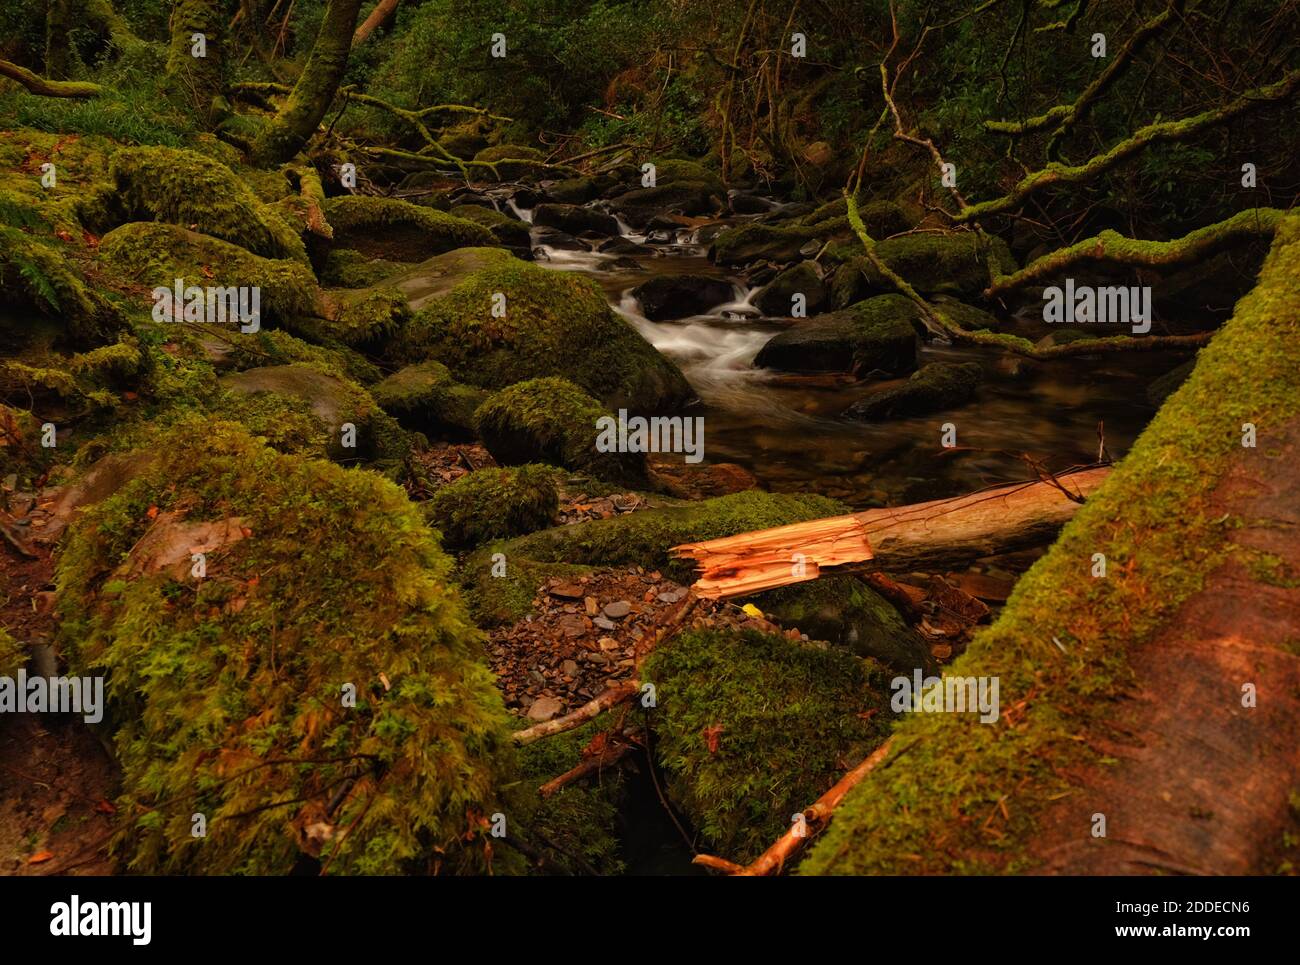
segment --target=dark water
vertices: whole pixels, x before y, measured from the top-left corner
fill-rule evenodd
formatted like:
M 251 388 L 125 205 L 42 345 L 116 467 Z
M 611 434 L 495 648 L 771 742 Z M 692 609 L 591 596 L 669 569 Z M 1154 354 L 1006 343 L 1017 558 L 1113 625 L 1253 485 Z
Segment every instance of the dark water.
M 660 351 L 676 360 L 703 401 L 706 461 L 744 464 L 772 491 L 820 492 L 859 507 L 943 497 L 1033 475 L 1014 453 L 1027 452 L 1054 470 L 1096 460 L 1099 423 L 1103 423 L 1107 449 L 1116 459 L 1128 449 L 1154 413 L 1144 394 L 1150 380 L 1176 366 L 1183 357 L 1161 353 L 1141 353 L 1024 364 L 1020 375 L 1010 375 L 1002 352 L 930 342 L 922 351 L 922 361 L 978 361 L 986 377 L 973 403 L 932 415 L 868 424 L 837 419 L 848 405 L 881 386 L 828 378 L 791 376 L 752 367 L 752 360 L 766 340 L 792 322 L 764 317 L 747 301 L 752 294 L 740 277 L 710 263 L 690 230 L 681 231 L 675 244 L 656 245 L 656 257 L 636 257 L 644 271 L 613 266 L 614 256 L 537 248 L 538 263 L 553 269 L 586 273 L 600 284 L 615 307 Z M 705 315 L 664 322 L 647 321 L 628 292 L 649 277 L 684 272 L 726 278 L 735 286 L 735 299 Z M 1039 322 L 1009 319 L 1009 330 L 1035 339 L 1046 331 Z M 943 450 L 939 440 L 943 423 L 956 425 L 958 447 L 972 451 Z M 625 228 L 626 236 L 639 243 L 644 237 Z

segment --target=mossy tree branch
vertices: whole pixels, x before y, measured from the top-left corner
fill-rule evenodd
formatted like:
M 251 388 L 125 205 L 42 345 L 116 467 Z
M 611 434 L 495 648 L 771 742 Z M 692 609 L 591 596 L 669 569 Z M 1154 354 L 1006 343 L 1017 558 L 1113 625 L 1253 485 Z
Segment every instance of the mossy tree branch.
M 1041 348 L 1036 347 L 1034 343 L 1018 336 L 984 330 L 968 331 L 946 316 L 942 308 L 926 301 L 910 283 L 887 265 L 875 251 L 875 242 L 867 232 L 854 199 L 845 191 L 849 223 L 864 249 L 866 258 L 897 290 L 916 305 L 930 329 L 954 342 L 998 348 L 1035 360 L 1124 351 L 1151 351 L 1175 348 L 1195 348 L 1207 343 L 1214 333 L 1201 333 L 1184 336 L 1153 336 L 1141 338 L 1118 336 L 1083 340 Z
M 1235 242 L 1272 236 L 1286 213 L 1280 210 L 1269 208 L 1246 209 L 1225 220 L 1193 231 L 1181 238 L 1163 242 L 1134 239 L 1109 230 L 1043 256 L 1013 274 L 998 276 L 984 293 L 985 297 L 996 297 L 1037 281 L 1044 280 L 1073 265 L 1088 262 L 1102 262 L 1154 268 L 1193 264 Z
M 1086 183 L 1103 174 L 1154 144 L 1186 140 L 1211 128 L 1225 123 L 1255 108 L 1289 98 L 1300 85 L 1300 70 L 1292 70 L 1276 82 L 1250 91 L 1222 107 L 1179 120 L 1155 122 L 1140 129 L 1127 139 L 1082 164 L 1070 166 L 1054 162 L 1022 179 L 1012 190 L 1002 197 L 966 206 L 951 216 L 955 224 L 962 224 L 1013 210 L 1033 195 L 1050 186 Z
M 0 60 L 0 76 L 8 77 L 23 85 L 28 91 L 36 95 L 63 98 L 94 98 L 103 94 L 103 89 L 100 85 L 90 82 L 49 80 L 25 68 L 5 60 Z
M 1048 128 L 1055 128 L 1047 147 L 1048 156 L 1054 158 L 1061 141 L 1075 125 L 1086 118 L 1092 107 L 1110 88 L 1125 71 L 1135 55 L 1168 24 L 1182 13 L 1186 0 L 1170 0 L 1169 5 L 1160 13 L 1141 24 L 1111 62 L 1084 90 L 1072 104 L 1054 106 L 1044 114 L 1016 122 L 994 120 L 985 122 L 986 129 L 994 132 L 1017 136 Z

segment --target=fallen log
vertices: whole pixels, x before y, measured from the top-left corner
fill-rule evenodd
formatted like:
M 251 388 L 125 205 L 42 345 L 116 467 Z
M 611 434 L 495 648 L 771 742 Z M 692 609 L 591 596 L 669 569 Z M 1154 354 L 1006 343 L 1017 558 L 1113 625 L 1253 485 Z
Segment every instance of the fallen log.
M 1061 474 L 1050 479 L 1004 485 L 968 495 L 805 522 L 672 548 L 674 557 L 695 559 L 702 572 L 693 589 L 699 596 L 717 599 L 744 595 L 819 578 L 825 570 L 845 566 L 872 571 L 904 572 L 958 568 L 982 557 L 1024 549 L 1050 541 L 1088 495 L 1099 487 L 1112 470 L 1104 465 Z

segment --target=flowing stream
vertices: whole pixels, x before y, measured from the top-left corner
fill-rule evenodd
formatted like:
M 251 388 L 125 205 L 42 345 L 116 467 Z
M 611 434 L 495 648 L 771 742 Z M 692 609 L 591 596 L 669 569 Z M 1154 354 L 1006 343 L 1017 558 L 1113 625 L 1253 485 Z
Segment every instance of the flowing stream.
M 1165 353 L 1139 353 L 1021 364 L 1013 375 L 1001 353 L 929 342 L 923 349 L 921 362 L 976 360 L 984 367 L 985 379 L 972 403 L 931 415 L 866 424 L 837 418 L 851 403 L 887 383 L 862 383 L 831 375 L 793 375 L 753 368 L 752 360 L 769 337 L 800 321 L 765 317 L 749 302 L 754 293 L 740 276 L 710 262 L 693 229 L 683 229 L 672 239 L 636 232 L 619 222 L 624 239 L 654 247 L 655 255 L 628 257 L 591 251 L 562 250 L 535 242 L 536 262 L 551 269 L 584 273 L 601 285 L 611 304 L 660 351 L 678 362 L 703 403 L 693 414 L 704 416 L 706 461 L 741 463 L 773 491 L 812 491 L 839 498 L 857 508 L 943 497 L 1033 475 L 1017 453 L 1029 453 L 1054 470 L 1096 460 L 1099 422 L 1104 424 L 1106 448 L 1116 459 L 1127 449 L 1155 412 L 1145 397 L 1149 381 L 1182 361 Z M 704 314 L 666 321 L 648 321 L 630 290 L 654 275 L 699 274 L 730 280 L 735 297 Z M 1008 319 L 1008 330 L 1035 339 L 1047 330 L 1033 319 Z M 940 446 L 941 426 L 950 422 L 956 426 L 957 451 Z M 530 210 L 515 210 L 523 220 L 531 221 Z

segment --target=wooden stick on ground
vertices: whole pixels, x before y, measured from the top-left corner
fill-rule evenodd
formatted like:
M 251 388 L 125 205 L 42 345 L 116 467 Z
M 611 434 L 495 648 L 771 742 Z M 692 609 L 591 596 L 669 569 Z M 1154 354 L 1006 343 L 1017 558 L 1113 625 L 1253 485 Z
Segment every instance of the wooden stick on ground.
M 616 741 L 607 742 L 601 750 L 584 759 L 574 767 L 539 787 L 539 794 L 544 799 L 549 797 L 567 785 L 591 773 L 600 771 L 616 763 L 629 754 L 640 747 L 644 739 L 643 735 L 620 735 Z
M 891 737 L 844 776 L 803 813 L 805 820 L 803 826 L 793 826 L 751 864 L 731 873 L 737 876 L 766 876 L 779 873 L 787 860 L 797 854 L 812 837 L 829 823 L 834 811 L 850 791 L 888 757 L 892 744 Z M 698 854 L 693 860 L 695 864 L 727 870 L 725 866 L 740 867 L 721 859 Z M 909 744 L 892 759 L 897 760 L 915 744 Z
M 522 746 L 529 744 L 541 738 L 571 730 L 596 717 L 601 713 L 633 697 L 640 690 L 640 682 L 636 679 L 628 679 L 609 688 L 588 703 L 567 714 L 516 732 L 511 736 L 515 743 Z
M 1057 475 L 1052 479 L 1005 485 L 964 496 L 811 521 L 672 548 L 674 557 L 696 559 L 702 573 L 692 590 L 706 599 L 740 596 L 818 578 L 824 570 L 840 566 L 898 572 L 957 567 L 986 556 L 1023 549 L 1050 541 L 1080 505 L 1061 489 L 1064 484 L 1084 498 L 1098 488 L 1111 471 L 1109 467 L 1095 467 Z

